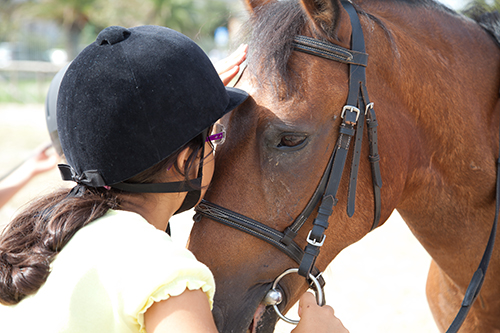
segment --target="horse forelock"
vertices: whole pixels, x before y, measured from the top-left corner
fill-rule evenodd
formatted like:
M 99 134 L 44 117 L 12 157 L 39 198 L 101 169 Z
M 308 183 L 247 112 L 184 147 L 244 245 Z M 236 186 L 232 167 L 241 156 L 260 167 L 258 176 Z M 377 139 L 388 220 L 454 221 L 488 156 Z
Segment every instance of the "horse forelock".
M 299 3 L 292 1 L 278 1 L 256 9 L 246 24 L 246 32 L 249 46 L 248 65 L 248 69 L 259 80 L 258 84 L 263 84 L 264 80 L 270 83 L 275 91 L 285 91 L 287 92 L 296 91 L 297 87 L 293 84 L 298 80 L 293 80 L 294 73 L 289 70 L 288 61 L 293 49 L 292 42 L 295 36 L 301 33 L 306 22 L 306 18 Z

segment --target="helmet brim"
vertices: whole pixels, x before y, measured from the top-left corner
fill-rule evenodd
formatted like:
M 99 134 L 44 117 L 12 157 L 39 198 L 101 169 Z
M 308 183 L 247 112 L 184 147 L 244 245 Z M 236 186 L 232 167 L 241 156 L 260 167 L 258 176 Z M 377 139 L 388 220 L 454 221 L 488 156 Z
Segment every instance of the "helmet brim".
M 243 90 L 237 88 L 231 87 L 226 87 L 226 90 L 229 97 L 229 102 L 226 108 L 226 113 L 230 112 L 244 102 L 248 97 L 249 96 L 247 92 Z

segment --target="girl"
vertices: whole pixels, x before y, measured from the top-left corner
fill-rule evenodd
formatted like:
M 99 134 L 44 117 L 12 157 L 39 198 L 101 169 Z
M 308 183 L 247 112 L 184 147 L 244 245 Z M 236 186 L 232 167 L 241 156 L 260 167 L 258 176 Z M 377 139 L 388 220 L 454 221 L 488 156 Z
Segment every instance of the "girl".
M 243 102 L 249 96 L 242 90 L 225 87 L 207 56 L 193 41 L 181 34 L 164 27 L 144 26 L 127 29 L 114 26 L 103 30 L 94 42 L 81 52 L 68 68 L 61 83 L 57 105 L 57 126 L 63 152 L 68 164 L 59 166 L 63 179 L 77 182 L 71 190 L 63 189 L 37 200 L 10 223 L 0 238 L 0 303 L 0 324 L 5 332 L 217 332 L 210 310 L 215 289 L 213 277 L 207 267 L 201 263 L 186 249 L 175 245 L 164 231 L 173 214 L 192 208 L 203 196 L 213 174 L 213 145 L 223 143 L 225 131 L 214 122 Z M 310 293 L 301 298 L 301 322 L 294 332 L 346 332 L 329 307 L 318 307 Z M 232 67 L 224 72 L 231 77 L 238 71 Z

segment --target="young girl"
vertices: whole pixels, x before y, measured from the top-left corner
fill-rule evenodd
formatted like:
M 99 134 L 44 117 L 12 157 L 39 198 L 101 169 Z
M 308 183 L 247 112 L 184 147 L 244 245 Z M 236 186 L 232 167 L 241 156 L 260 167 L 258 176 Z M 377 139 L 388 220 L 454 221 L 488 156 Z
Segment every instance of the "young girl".
M 69 165 L 59 165 L 63 179 L 77 182 L 71 190 L 62 189 L 33 202 L 10 223 L 0 238 L 0 313 L 0 327 L 7 332 L 217 332 L 210 310 L 215 289 L 214 280 L 208 268 L 197 260 L 187 249 L 175 245 L 165 232 L 170 218 L 176 213 L 192 208 L 203 196 L 213 174 L 213 146 L 224 141 L 225 130 L 214 122 L 246 100 L 248 94 L 238 89 L 225 87 L 207 56 L 193 41 L 181 34 L 164 27 L 144 26 L 127 29 L 115 26 L 103 30 L 94 42 L 79 54 L 66 71 L 59 90 L 57 110 L 57 126 L 62 148 Z M 294 332 L 346 332 L 330 307 L 317 307 L 312 294 L 302 296 L 300 314 L 303 318 Z M 229 78 L 237 72 L 233 65 L 226 73 Z

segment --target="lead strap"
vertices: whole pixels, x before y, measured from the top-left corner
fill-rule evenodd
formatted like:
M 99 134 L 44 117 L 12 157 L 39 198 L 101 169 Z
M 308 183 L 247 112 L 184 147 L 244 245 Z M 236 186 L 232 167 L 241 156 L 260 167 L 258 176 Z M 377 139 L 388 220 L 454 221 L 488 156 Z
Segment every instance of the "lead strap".
M 457 314 L 446 333 L 456 333 L 459 329 L 467 316 L 470 309 L 478 295 L 482 287 L 489 264 L 494 246 L 500 208 L 500 144 L 499 146 L 499 157 L 497 160 L 496 197 L 495 215 L 494 220 L 488 241 L 482 258 L 478 268 L 473 275 L 465 293 L 461 306 Z

